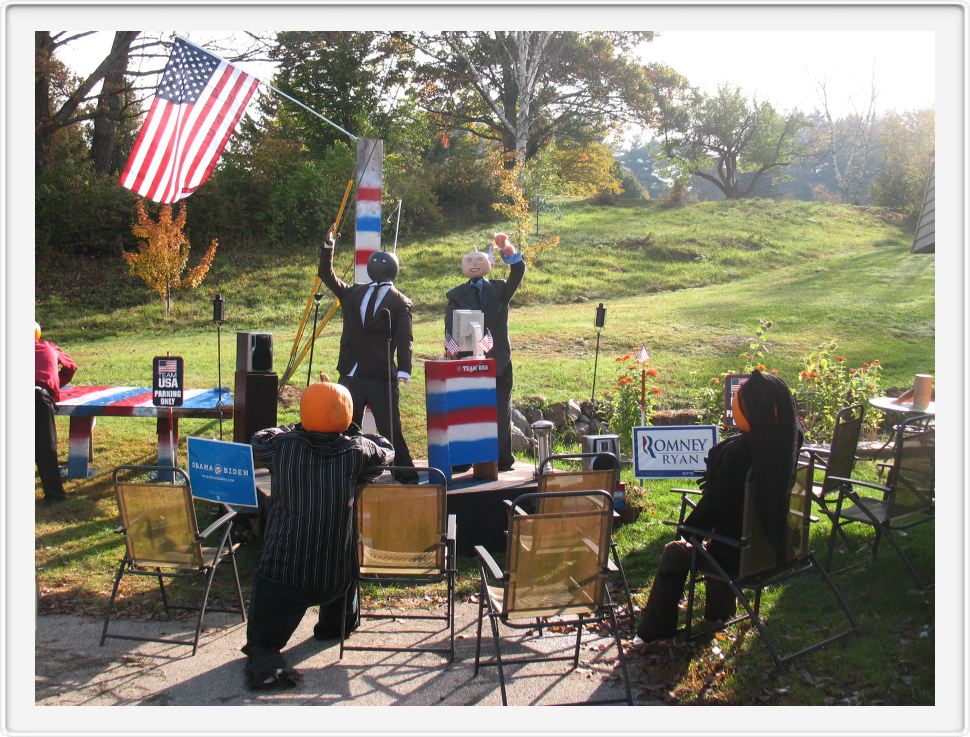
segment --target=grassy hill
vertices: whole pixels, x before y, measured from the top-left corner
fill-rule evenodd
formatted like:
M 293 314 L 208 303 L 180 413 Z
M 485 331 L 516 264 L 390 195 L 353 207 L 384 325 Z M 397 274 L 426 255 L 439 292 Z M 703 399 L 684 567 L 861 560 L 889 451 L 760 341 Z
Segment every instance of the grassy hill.
M 582 397 L 591 392 L 595 304 L 603 301 L 609 310 L 602 338 L 599 386 L 605 388 L 613 376 L 612 357 L 645 343 L 662 373 L 663 405 L 682 405 L 714 375 L 735 367 L 760 318 L 774 321 L 768 338 L 771 362 L 789 382 L 796 380 L 801 355 L 832 338 L 853 365 L 877 358 L 883 363 L 885 384 L 908 385 L 914 372 L 934 372 L 934 258 L 910 254 L 911 233 L 882 210 L 791 201 L 703 202 L 679 209 L 566 205 L 559 217 L 545 216 L 542 230 L 560 235 L 561 245 L 531 265 L 513 304 L 510 322 L 516 370 L 515 396 Z M 72 268 L 38 263 L 36 315 L 48 335 L 79 360 L 78 383 L 148 384 L 152 356 L 168 351 L 185 357 L 187 386 L 216 385 L 216 337 L 209 303 L 217 290 L 225 299 L 223 382 L 231 383 L 235 330 L 272 331 L 276 342 L 276 371 L 283 371 L 315 270 L 317 253 L 305 248 L 287 252 L 238 249 L 226 242 L 202 288 L 178 295 L 172 316 L 165 319 L 158 298 L 132 276 L 120 257 L 72 260 Z M 473 245 L 484 247 L 496 225 L 461 229 L 400 243 L 402 269 L 397 283 L 414 300 L 416 373 L 403 402 L 406 434 L 419 449 L 425 443 L 422 361 L 440 356 L 446 291 L 460 282 L 459 257 Z M 334 371 L 340 327 L 338 318 L 328 327 L 315 347 L 314 370 Z M 338 246 L 337 273 L 349 267 L 352 252 L 350 237 Z

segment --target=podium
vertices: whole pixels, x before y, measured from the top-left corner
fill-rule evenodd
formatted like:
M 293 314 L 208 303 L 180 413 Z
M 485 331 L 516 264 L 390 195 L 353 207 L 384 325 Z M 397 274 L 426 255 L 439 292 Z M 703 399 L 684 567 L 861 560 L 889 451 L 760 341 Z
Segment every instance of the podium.
M 497 479 L 498 447 L 496 397 L 496 369 L 494 359 L 466 359 L 429 361 L 425 363 L 428 452 L 429 465 L 438 468 L 451 480 L 451 466 L 471 464 L 475 467 L 475 478 Z

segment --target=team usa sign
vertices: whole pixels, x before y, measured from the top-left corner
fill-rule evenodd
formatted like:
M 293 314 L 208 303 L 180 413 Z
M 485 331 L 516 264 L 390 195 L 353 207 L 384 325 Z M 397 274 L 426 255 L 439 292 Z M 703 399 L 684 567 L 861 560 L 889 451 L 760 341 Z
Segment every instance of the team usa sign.
M 153 360 L 153 375 L 152 394 L 153 404 L 158 407 L 179 407 L 183 404 L 184 384 L 184 363 L 182 357 L 164 356 L 156 356 Z
M 685 425 L 683 426 L 650 426 L 633 428 L 634 470 L 636 478 L 672 478 L 693 477 L 706 469 L 706 458 L 711 449 L 718 441 L 717 427 L 712 425 Z

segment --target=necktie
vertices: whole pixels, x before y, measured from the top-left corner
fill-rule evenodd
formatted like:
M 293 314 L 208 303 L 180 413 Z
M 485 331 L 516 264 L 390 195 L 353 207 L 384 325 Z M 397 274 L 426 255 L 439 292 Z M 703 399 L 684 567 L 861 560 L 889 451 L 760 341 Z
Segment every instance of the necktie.
M 480 309 L 482 309 L 482 283 L 479 279 L 479 281 L 473 282 L 473 289 L 478 307 Z
M 373 285 L 371 288 L 370 302 L 368 307 L 369 321 L 373 321 L 376 314 L 379 285 Z

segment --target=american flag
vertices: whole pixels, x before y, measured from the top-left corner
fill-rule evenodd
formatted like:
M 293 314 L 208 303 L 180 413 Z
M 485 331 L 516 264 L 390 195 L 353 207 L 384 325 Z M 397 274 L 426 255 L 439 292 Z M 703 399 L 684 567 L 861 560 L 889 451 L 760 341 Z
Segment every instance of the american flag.
M 641 346 L 637 354 L 636 359 L 638 363 L 644 363 L 650 359 L 649 354 L 644 346 Z
M 178 364 L 177 360 L 173 359 L 163 359 L 158 361 L 158 372 L 177 372 Z
M 171 203 L 188 196 L 206 181 L 259 83 L 258 79 L 241 71 L 230 64 L 177 38 L 150 109 L 120 179 L 121 185 L 156 202 Z
M 447 356 L 455 356 L 459 351 L 460 346 L 446 330 L 444 340 L 444 349 Z
M 486 330 L 485 335 L 480 339 L 478 344 L 484 353 L 491 351 L 494 343 L 490 330 Z

